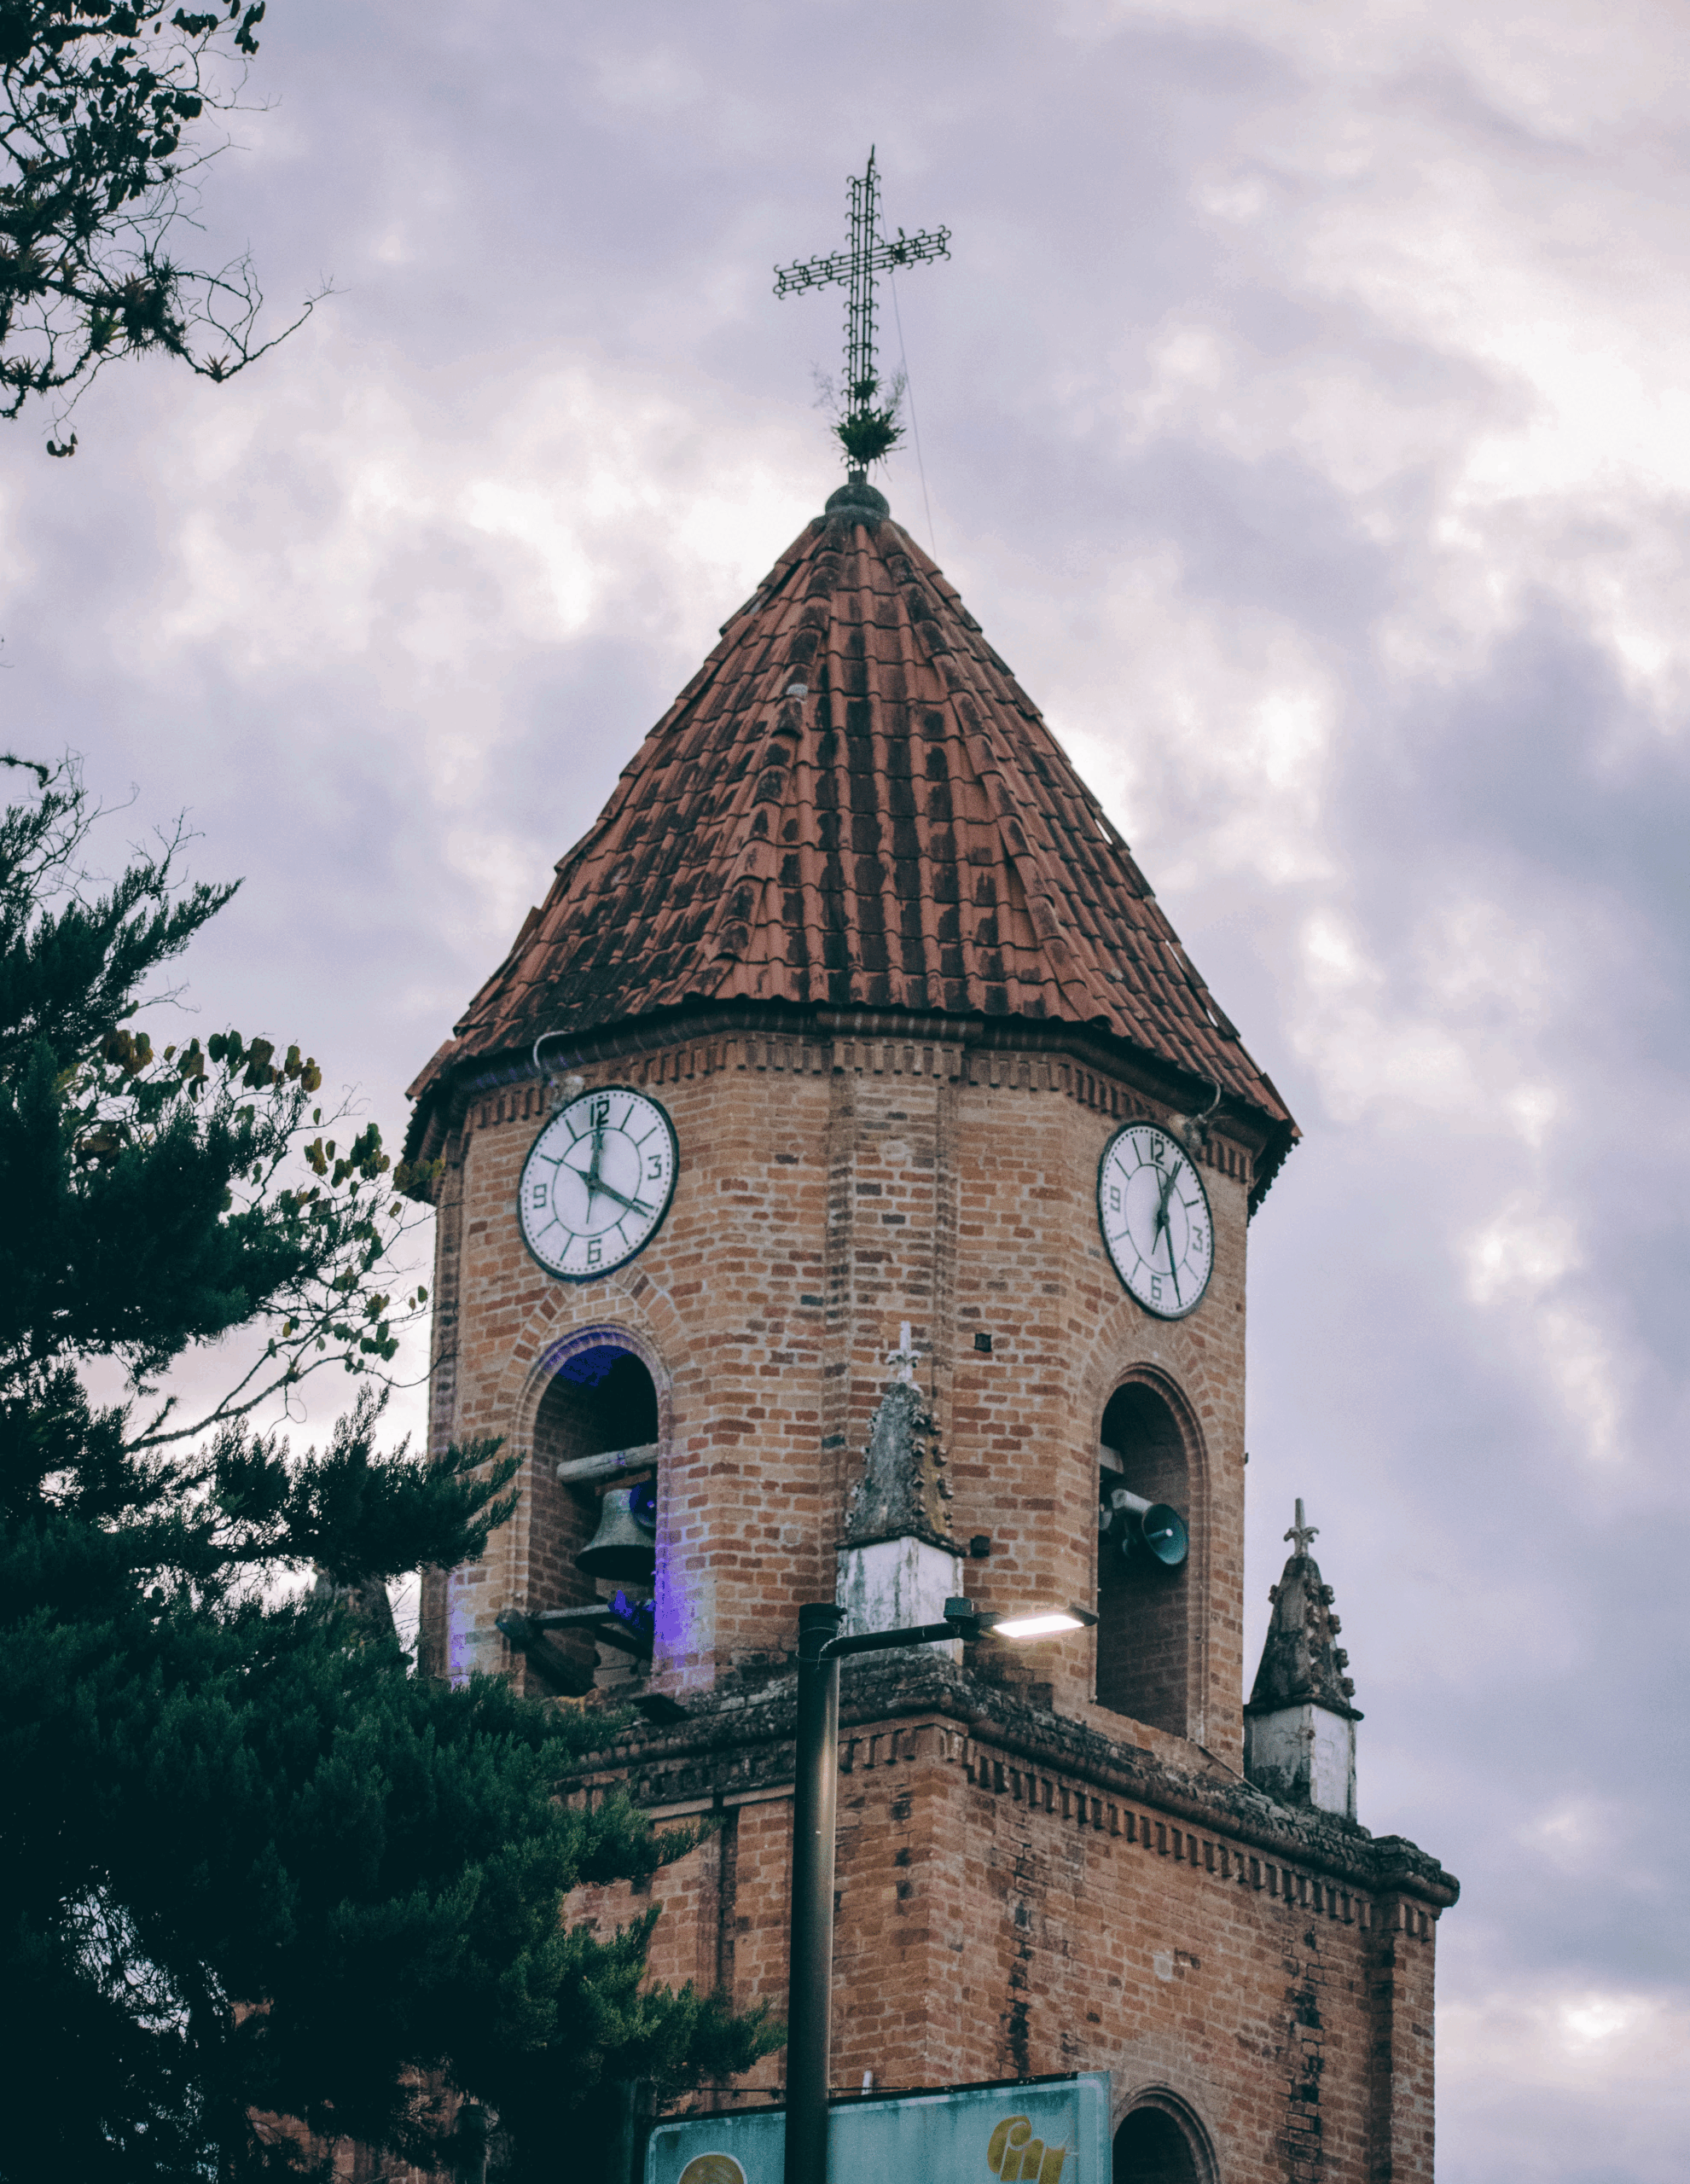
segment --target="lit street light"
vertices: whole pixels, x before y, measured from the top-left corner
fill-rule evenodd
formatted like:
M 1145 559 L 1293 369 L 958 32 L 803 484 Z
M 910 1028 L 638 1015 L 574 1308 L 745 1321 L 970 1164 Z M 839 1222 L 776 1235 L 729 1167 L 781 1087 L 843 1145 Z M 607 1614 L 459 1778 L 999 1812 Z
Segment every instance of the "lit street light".
M 1094 1625 L 1096 1615 L 1078 1607 L 1042 1610 L 1002 1617 L 957 1596 L 947 1600 L 943 1622 L 845 1636 L 837 1635 L 845 1610 L 835 1603 L 810 1603 L 799 1607 L 796 1751 L 784 2172 L 785 2184 L 827 2184 L 831 1987 L 838 1759 L 839 1660 L 845 1655 L 986 1637 L 1029 1641 Z

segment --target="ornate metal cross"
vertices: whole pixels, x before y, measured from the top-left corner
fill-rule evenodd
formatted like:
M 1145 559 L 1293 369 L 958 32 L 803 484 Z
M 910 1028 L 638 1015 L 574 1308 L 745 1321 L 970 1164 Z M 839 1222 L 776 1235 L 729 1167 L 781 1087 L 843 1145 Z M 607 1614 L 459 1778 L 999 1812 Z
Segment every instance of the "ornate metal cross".
M 1298 1497 L 1295 1502 L 1295 1517 L 1293 1525 L 1284 1536 L 1285 1540 L 1295 1542 L 1294 1552 L 1299 1555 L 1307 1554 L 1310 1542 L 1318 1535 L 1318 1528 L 1308 1525 L 1304 1522 L 1304 1502 Z
M 880 385 L 875 363 L 875 274 L 949 256 L 950 230 L 943 228 L 908 238 L 900 229 L 894 241 L 880 233 L 879 183 L 873 147 L 863 177 L 849 177 L 850 247 L 845 251 L 775 269 L 776 298 L 833 285 L 846 286 L 845 408 L 835 430 L 851 468 L 861 468 L 889 451 L 901 436 L 896 416 L 897 398 L 877 404 Z

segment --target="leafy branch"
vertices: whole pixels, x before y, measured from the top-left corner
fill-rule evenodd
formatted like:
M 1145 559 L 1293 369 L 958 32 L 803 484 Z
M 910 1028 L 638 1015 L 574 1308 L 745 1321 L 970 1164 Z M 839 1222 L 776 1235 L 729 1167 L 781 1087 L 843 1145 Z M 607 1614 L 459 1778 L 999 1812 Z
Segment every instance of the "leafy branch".
M 84 871 L 81 849 L 99 815 L 73 764 L 53 770 L 35 799 L 0 816 L 0 1177 L 13 1189 L 15 1221 L 0 1235 L 0 1396 L 41 1383 L 68 1358 L 102 1355 L 119 1362 L 140 1396 L 187 1350 L 257 1324 L 263 1346 L 210 1409 L 184 1423 L 170 1397 L 130 1438 L 135 1451 L 161 1447 L 231 1423 L 328 1366 L 380 1374 L 428 1301 L 398 1263 L 403 1241 L 425 1215 L 406 1194 L 427 1178 L 389 1159 L 376 1125 L 320 1103 L 321 1066 L 299 1047 L 229 1031 L 156 1048 L 135 1017 L 162 998 L 148 981 L 235 893 L 179 878 L 180 831 L 105 886 Z
M 0 417 L 15 418 L 32 397 L 70 394 L 63 412 L 103 366 L 118 357 L 162 352 L 218 384 L 244 369 L 304 323 L 325 290 L 308 299 L 292 322 L 264 338 L 258 331 L 264 299 L 247 255 L 214 269 L 189 269 L 173 256 L 171 238 L 195 218 L 194 177 L 227 143 L 207 143 L 195 130 L 207 114 L 239 111 L 247 64 L 255 55 L 265 0 L 218 0 L 194 13 L 164 0 L 0 0 Z M 49 440 L 49 453 L 71 456 L 77 442 Z
M 92 1200 L 120 1186 L 125 1165 L 153 1178 L 162 1154 L 183 1184 L 197 1168 L 224 1181 L 216 1226 L 264 1290 L 268 1337 L 262 1351 L 212 1407 L 183 1424 L 171 1397 L 131 1441 L 136 1449 L 183 1440 L 242 1417 L 330 1364 L 355 1374 L 380 1369 L 397 1356 L 402 1333 L 425 1313 L 427 1287 L 389 1287 L 399 1246 L 425 1215 L 407 1194 L 425 1177 L 409 1164 L 393 1165 L 373 1121 L 359 1126 L 344 1104 L 328 1115 L 315 1100 L 322 1076 L 315 1058 L 232 1030 L 154 1052 L 149 1035 L 118 1025 L 63 1085 L 63 1112 L 80 1193 Z M 133 1338 L 114 1326 L 111 1350 L 125 1362 L 138 1392 L 170 1362 L 174 1335 L 154 1327 Z M 212 1297 L 205 1334 L 220 1312 L 220 1297 Z M 323 1135 L 344 1122 L 344 1139 Z

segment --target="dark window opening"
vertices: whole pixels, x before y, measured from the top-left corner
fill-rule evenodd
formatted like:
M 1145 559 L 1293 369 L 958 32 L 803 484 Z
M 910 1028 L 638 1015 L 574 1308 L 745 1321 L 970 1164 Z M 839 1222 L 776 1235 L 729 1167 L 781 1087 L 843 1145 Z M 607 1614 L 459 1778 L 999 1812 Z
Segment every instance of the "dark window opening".
M 654 1444 L 659 1434 L 658 1397 L 649 1373 L 640 1358 L 621 1347 L 601 1344 L 565 1358 L 542 1404 L 567 1415 L 567 1433 L 583 1444 L 571 1453 L 583 1455 Z
M 1100 1513 L 1096 1699 L 1101 1706 L 1182 1736 L 1188 1731 L 1190 1691 L 1190 1560 L 1170 1570 L 1138 1543 L 1122 1552 L 1120 1526 L 1113 1536 L 1102 1529 L 1112 1488 L 1120 1487 L 1148 1502 L 1170 1505 L 1192 1524 L 1188 1467 L 1182 1436 L 1169 1404 L 1152 1387 L 1131 1383 L 1118 1391 L 1106 1409 L 1100 1434 L 1098 1491 Z
M 1130 2112 L 1114 2137 L 1112 2184 L 1203 2184 L 1203 2175 L 1189 2137 L 1173 2116 L 1158 2107 L 1144 2106 Z
M 565 1357 L 540 1402 L 534 1428 L 527 1612 L 582 1607 L 622 1594 L 628 1605 L 650 1597 L 653 1583 L 639 1577 L 596 1578 L 579 1566 L 578 1556 L 602 1532 L 608 1491 L 655 1484 L 660 1419 L 655 1385 L 642 1360 L 624 1347 L 606 1342 Z M 548 1633 L 548 1646 L 568 1663 L 572 1675 L 558 1687 L 589 1676 L 597 1687 L 619 1687 L 644 1676 L 649 1661 L 587 1631 L 562 1629 Z M 635 1454 L 636 1462 L 610 1475 L 565 1483 L 557 1479 L 557 1466 L 607 1453 Z M 548 1687 L 542 1673 L 532 1687 Z

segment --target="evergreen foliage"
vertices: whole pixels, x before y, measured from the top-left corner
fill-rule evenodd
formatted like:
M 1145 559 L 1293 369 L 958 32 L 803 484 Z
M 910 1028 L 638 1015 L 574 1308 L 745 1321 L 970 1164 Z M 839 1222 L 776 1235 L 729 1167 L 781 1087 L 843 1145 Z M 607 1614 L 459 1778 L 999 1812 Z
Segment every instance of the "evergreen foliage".
M 775 2036 L 710 1995 L 642 1987 L 653 1908 L 606 1942 L 561 1923 L 562 1896 L 578 1882 L 650 1877 L 695 1838 L 653 1833 L 625 1801 L 584 1810 L 559 1801 L 557 1783 L 613 1722 L 516 1697 L 501 1679 L 453 1689 L 413 1675 L 390 1634 L 334 1600 L 410 1568 L 473 1559 L 513 1506 L 511 1461 L 477 1442 L 435 1465 L 375 1448 L 385 1391 L 369 1384 L 323 1449 L 301 1457 L 251 1422 L 254 1408 L 326 1364 L 378 1374 L 397 1344 L 387 1284 L 406 1205 L 374 1127 L 326 1141 L 317 1066 L 297 1049 L 228 1034 L 156 1050 L 134 1022 L 155 973 L 177 957 L 234 891 L 180 885 L 173 843 L 99 887 L 81 869 L 94 812 L 74 773 L 61 770 L 0 827 L 0 1616 L 9 1677 L 0 1738 L 0 2042 L 15 2093 L 0 2141 L 0 2175 L 121 2184 L 308 2172 L 336 2135 L 432 2167 L 462 2154 L 467 2118 L 497 2111 L 496 2167 L 515 2177 L 559 2174 L 559 2147 L 614 2082 L 642 2078 L 670 2089 L 744 2069 Z M 256 1327 L 261 1361 L 189 1420 L 156 1390 L 166 1369 Z M 315 1564 L 330 1583 L 312 1597 L 282 1597 L 276 1579 Z M 121 1371 L 118 1399 L 99 1400 L 90 1375 Z
M 234 108 L 265 9 L 264 0 L 217 0 L 195 12 L 161 0 L 0 0 L 0 416 L 15 417 L 32 395 L 73 395 L 112 358 L 148 353 L 167 354 L 216 382 L 232 376 L 299 324 L 313 305 L 269 340 L 255 334 L 263 299 L 245 257 L 216 270 L 189 270 L 171 256 L 171 241 L 191 219 L 193 175 L 222 148 L 198 131 L 206 115 Z M 46 445 L 54 456 L 74 453 L 75 435 Z

